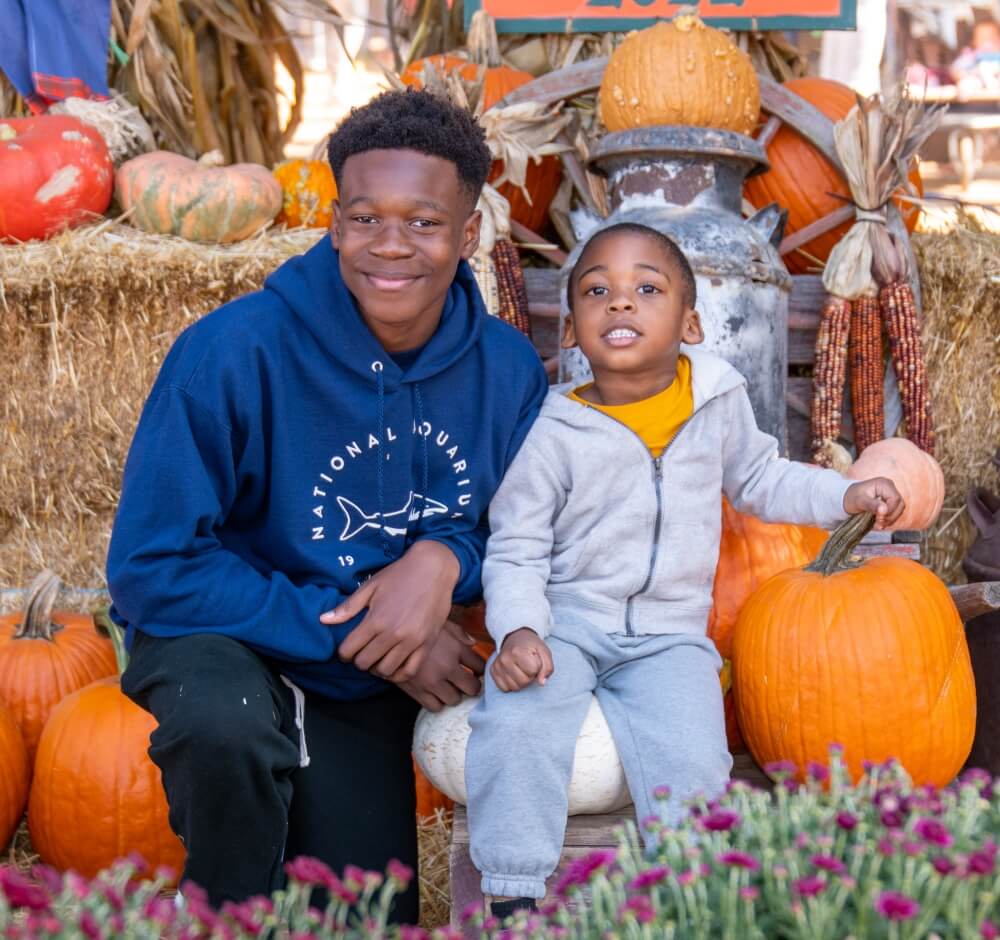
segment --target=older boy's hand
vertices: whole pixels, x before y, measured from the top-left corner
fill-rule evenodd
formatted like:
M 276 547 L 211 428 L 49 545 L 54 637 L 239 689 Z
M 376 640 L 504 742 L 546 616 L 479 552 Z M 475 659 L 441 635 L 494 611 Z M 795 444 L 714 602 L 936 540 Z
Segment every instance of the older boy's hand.
M 341 644 L 338 653 L 341 660 L 353 663 L 360 669 L 399 683 L 415 679 L 434 639 L 449 615 L 454 587 L 460 574 L 460 566 L 455 554 L 439 542 L 425 540 L 413 544 L 403 556 L 374 575 L 334 610 L 320 615 L 321 623 L 334 625 L 348 621 L 367 607 L 369 612 Z
M 475 641 L 457 624 L 447 621 L 435 639 L 428 654 L 423 660 L 416 676 L 411 680 L 392 681 L 429 711 L 436 712 L 446 706 L 458 704 L 464 696 L 474 696 L 479 694 L 485 661 L 481 655 L 473 649 Z
M 886 478 L 874 478 L 855 483 L 846 491 L 843 502 L 845 511 L 852 515 L 863 512 L 873 512 L 876 517 L 875 527 L 881 529 L 893 524 L 901 515 L 905 507 L 904 500 L 892 481 Z
M 498 688 L 504 692 L 520 691 L 536 679 L 543 686 L 554 669 L 551 653 L 548 647 L 538 634 L 530 628 L 525 627 L 511 633 L 505 638 L 500 651 L 491 667 L 491 674 Z

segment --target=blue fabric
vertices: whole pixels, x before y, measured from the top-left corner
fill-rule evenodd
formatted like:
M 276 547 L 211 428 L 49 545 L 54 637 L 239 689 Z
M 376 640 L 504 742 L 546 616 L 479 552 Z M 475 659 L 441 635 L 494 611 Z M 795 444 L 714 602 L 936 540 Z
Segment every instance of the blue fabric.
M 0 0 L 0 66 L 18 92 L 35 107 L 73 95 L 107 97 L 109 93 L 107 78 L 107 62 L 110 33 L 110 0 Z
M 469 265 L 460 264 L 436 333 L 404 369 L 395 363 L 366 326 L 339 273 L 339 258 L 326 236 L 313 249 L 281 266 L 259 291 L 228 304 L 189 327 L 173 344 L 146 404 L 127 461 L 106 571 L 117 623 L 161 637 L 210 632 L 237 638 L 278 662 L 283 673 L 303 687 L 337 698 L 361 698 L 383 687 L 382 681 L 334 658 L 338 645 L 361 618 L 341 627 L 327 627 L 317 619 L 418 539 L 436 539 L 451 548 L 462 566 L 454 600 L 465 603 L 478 597 L 488 503 L 538 411 L 547 388 L 544 368 L 527 338 L 486 312 Z

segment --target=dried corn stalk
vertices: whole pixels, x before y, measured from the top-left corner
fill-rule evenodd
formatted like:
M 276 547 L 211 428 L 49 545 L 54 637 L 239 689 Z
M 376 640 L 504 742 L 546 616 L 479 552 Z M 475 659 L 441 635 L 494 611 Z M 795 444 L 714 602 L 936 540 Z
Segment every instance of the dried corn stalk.
M 112 39 L 128 56 L 127 64 L 112 62 L 111 84 L 137 105 L 151 126 L 160 147 L 194 157 L 215 149 L 222 152 L 227 162 L 255 162 L 270 166 L 279 161 L 301 118 L 305 75 L 291 38 L 276 14 L 277 5 L 338 25 L 342 22 L 331 0 L 205 0 L 112 0 Z M 280 62 L 292 78 L 294 94 L 287 120 L 281 120 L 275 68 Z

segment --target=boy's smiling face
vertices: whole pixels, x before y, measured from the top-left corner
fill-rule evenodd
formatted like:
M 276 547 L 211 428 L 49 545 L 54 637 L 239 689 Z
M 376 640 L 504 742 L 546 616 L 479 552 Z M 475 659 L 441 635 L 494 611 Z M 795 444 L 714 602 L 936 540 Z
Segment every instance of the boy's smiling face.
M 365 322 L 388 353 L 423 346 L 435 331 L 459 261 L 472 257 L 478 247 L 481 218 L 466 187 L 461 184 L 456 165 L 445 159 L 409 150 L 374 150 L 352 156 L 345 162 L 338 182 L 339 198 L 335 205 L 330 237 L 339 253 L 342 278 L 357 301 Z
M 673 381 L 681 343 L 696 344 L 704 339 L 698 313 L 688 304 L 688 295 L 679 265 L 655 237 L 635 232 L 616 232 L 594 238 L 580 257 L 569 290 L 572 313 L 566 318 L 563 347 L 579 346 L 591 365 L 596 387 L 601 396 L 635 401 L 656 393 Z

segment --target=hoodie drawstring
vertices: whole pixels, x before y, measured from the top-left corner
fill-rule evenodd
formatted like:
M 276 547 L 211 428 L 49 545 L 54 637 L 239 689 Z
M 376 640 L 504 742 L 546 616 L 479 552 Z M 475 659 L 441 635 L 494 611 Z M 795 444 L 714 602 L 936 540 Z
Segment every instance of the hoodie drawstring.
M 384 394 L 384 363 L 376 360 L 371 365 L 372 371 L 376 374 L 377 384 L 377 400 L 378 434 L 379 448 L 376 473 L 379 528 L 383 553 L 386 558 L 392 558 L 392 550 L 385 533 L 384 518 L 384 464 L 387 451 L 385 433 Z
M 310 758 L 308 754 L 304 724 L 305 698 L 303 691 L 285 676 L 280 675 L 282 682 L 292 691 L 295 707 L 295 714 L 294 723 L 299 732 L 299 744 L 300 752 L 299 767 L 308 767 L 310 763 Z
M 417 425 L 422 447 L 421 490 L 418 496 L 419 502 L 413 533 L 414 537 L 420 527 L 428 493 L 429 483 L 428 434 L 424 433 L 422 425 L 424 421 L 422 397 L 419 384 L 413 383 L 412 387 L 415 401 L 415 405 Z

